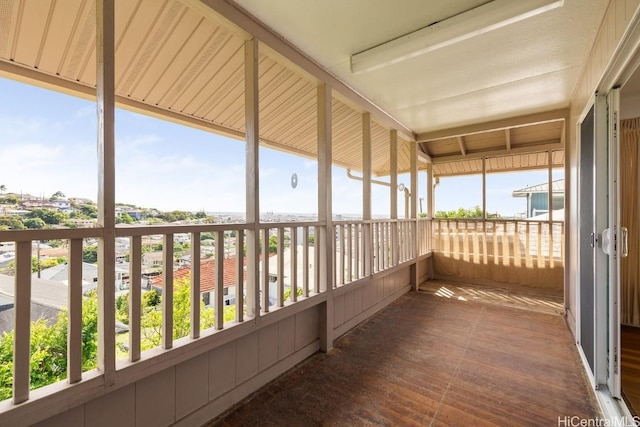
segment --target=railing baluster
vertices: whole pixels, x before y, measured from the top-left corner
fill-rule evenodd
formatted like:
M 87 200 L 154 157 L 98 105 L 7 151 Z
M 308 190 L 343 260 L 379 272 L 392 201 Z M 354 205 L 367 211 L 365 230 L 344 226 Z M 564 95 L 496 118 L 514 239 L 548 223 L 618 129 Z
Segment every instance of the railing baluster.
M 262 300 L 262 310 L 265 314 L 269 312 L 269 295 L 270 279 L 269 266 L 270 254 L 269 237 L 270 237 L 268 228 L 262 229 Z M 241 294 L 237 293 L 237 297 L 242 297 Z
M 277 307 L 284 307 L 284 228 L 280 226 L 277 230 L 278 239 L 277 250 L 278 261 L 277 282 Z
M 236 280 L 235 303 L 236 310 L 235 317 L 235 322 L 243 322 L 244 312 L 244 230 L 236 230 Z
M 191 234 L 191 270 L 190 293 L 190 336 L 193 340 L 200 336 L 200 325 L 201 279 L 201 255 L 200 232 L 195 232 Z M 139 302 L 136 306 L 140 306 Z
M 302 262 L 303 270 L 303 295 L 305 298 L 309 296 L 309 270 L 310 266 L 309 261 L 309 227 L 304 225 L 303 230 L 303 258 Z
M 80 381 L 82 377 L 82 264 L 83 260 L 82 255 L 83 243 L 83 239 L 71 239 L 69 242 L 69 271 L 67 295 L 68 295 L 68 322 L 67 345 L 67 378 L 69 383 L 76 383 Z
M 542 223 L 543 222 L 539 221 L 536 223 L 537 235 L 537 267 L 540 268 L 544 268 L 544 261 L 542 247 Z
M 133 362 L 140 359 L 141 349 L 141 295 L 142 277 L 141 273 L 142 255 L 142 236 L 134 236 L 130 238 L 129 269 L 130 282 L 129 287 L 129 360 Z
M 164 278 L 162 301 L 163 324 L 162 333 L 162 348 L 167 349 L 172 348 L 173 340 L 173 259 L 174 235 L 170 233 L 164 236 L 163 253 L 163 280 Z
M 291 283 L 290 287 L 291 291 L 289 300 L 293 303 L 297 301 L 297 291 L 298 287 L 297 282 L 298 277 L 297 254 L 297 237 L 298 227 L 291 227 L 290 230 L 291 234 L 290 241 L 290 269 Z
M 216 252 L 215 259 L 215 277 L 214 294 L 215 298 L 214 301 L 215 329 L 219 330 L 223 329 L 224 323 L 224 262 L 225 241 L 224 240 L 224 231 L 218 230 L 215 235 Z
M 353 246 L 355 254 L 354 255 L 354 270 L 355 280 L 360 279 L 360 272 L 364 270 L 363 268 L 364 256 L 364 252 L 365 251 L 361 250 L 363 242 L 362 235 L 364 229 L 361 224 L 354 224 L 352 237 L 354 240 L 354 246 Z M 354 281 L 354 276 L 351 276 L 351 281 Z M 362 256 L 360 255 L 362 252 Z
M 16 242 L 16 272 L 14 286 L 14 308 L 15 324 L 14 347 L 13 400 L 13 404 L 18 404 L 28 400 L 29 396 L 30 372 L 30 317 L 31 295 L 31 263 L 32 241 Z
M 347 252 L 348 256 L 347 263 L 348 264 L 347 271 L 347 276 L 348 278 L 347 283 L 353 280 L 352 270 L 353 264 L 353 232 L 352 225 L 348 223 L 347 227 Z

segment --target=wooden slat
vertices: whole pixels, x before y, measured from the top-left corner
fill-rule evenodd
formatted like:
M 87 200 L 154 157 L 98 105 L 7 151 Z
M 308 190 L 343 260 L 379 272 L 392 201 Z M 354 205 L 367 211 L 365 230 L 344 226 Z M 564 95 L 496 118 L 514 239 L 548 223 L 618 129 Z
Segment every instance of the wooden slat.
M 214 302 L 215 324 L 215 328 L 219 330 L 223 329 L 224 323 L 224 297 L 224 255 L 225 250 L 224 231 L 217 231 L 215 235 L 215 269 Z
M 345 226 L 341 224 L 337 225 L 338 231 L 338 239 L 340 243 L 339 253 L 338 272 L 338 284 L 341 285 L 345 284 L 345 258 L 346 254 L 345 247 L 346 243 L 345 234 Z
M 270 299 L 269 290 L 270 281 L 269 262 L 270 256 L 269 249 L 269 228 L 264 228 L 261 233 L 262 243 L 262 255 L 263 253 L 262 262 L 262 298 L 261 302 L 262 308 L 262 312 L 267 313 L 269 312 L 269 297 Z
M 277 245 L 277 257 L 278 262 L 277 275 L 277 307 L 284 307 L 284 277 L 285 273 L 284 266 L 284 228 L 280 226 L 277 230 L 277 236 L 278 240 Z
M 201 315 L 200 311 L 201 305 L 201 243 L 200 239 L 201 235 L 199 232 L 191 233 L 191 270 L 190 293 L 190 336 L 192 339 L 196 339 L 200 337 L 200 331 Z
M 297 281 L 298 277 L 297 254 L 297 250 L 298 242 L 297 235 L 298 227 L 291 227 L 290 230 L 291 234 L 290 239 L 290 271 L 291 277 L 290 281 L 291 285 L 290 300 L 293 303 L 297 301 L 297 292 L 298 286 Z
M 305 226 L 303 229 L 303 254 L 302 265 L 304 269 L 303 272 L 303 284 L 302 291 L 305 298 L 309 296 L 309 280 L 310 276 L 309 269 L 310 264 L 309 261 L 309 227 Z
M 173 295 L 174 291 L 173 274 L 173 263 L 174 257 L 173 253 L 174 241 L 174 234 L 167 234 L 164 236 L 163 249 L 163 275 L 162 310 L 163 317 L 162 336 L 162 349 L 169 349 L 173 347 Z
M 16 272 L 14 284 L 14 315 L 15 329 L 13 355 L 13 403 L 18 404 L 29 400 L 30 372 L 30 322 L 31 300 L 31 264 L 32 242 L 28 241 L 16 242 Z
M 132 236 L 130 239 L 130 249 L 129 272 L 130 278 L 129 297 L 129 360 L 133 362 L 140 359 L 141 351 L 141 295 L 142 277 L 141 273 L 142 259 L 142 236 Z
M 244 318 L 244 231 L 237 231 L 236 234 L 236 292 L 235 300 L 236 310 L 235 322 L 242 322 Z M 266 257 L 268 260 L 268 252 Z
M 67 350 L 67 376 L 69 383 L 75 383 L 80 381 L 82 377 L 82 288 L 82 264 L 83 260 L 82 255 L 83 239 L 74 239 L 69 241 L 69 260 L 68 293 L 68 319 Z

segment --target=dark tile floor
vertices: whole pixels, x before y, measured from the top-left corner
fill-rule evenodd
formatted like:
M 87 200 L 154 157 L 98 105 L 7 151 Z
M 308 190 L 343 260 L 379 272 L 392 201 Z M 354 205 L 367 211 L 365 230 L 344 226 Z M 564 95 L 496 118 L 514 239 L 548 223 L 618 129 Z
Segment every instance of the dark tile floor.
M 224 416 L 211 421 L 207 426 L 312 426 L 316 425 L 349 426 L 371 425 L 406 426 L 509 426 L 558 426 L 558 417 L 575 416 L 586 419 L 601 416 L 596 402 L 585 378 L 571 334 L 561 315 L 486 302 L 444 297 L 430 291 L 408 293 L 376 315 L 335 342 L 335 348 L 327 354 L 319 353 L 266 386 Z

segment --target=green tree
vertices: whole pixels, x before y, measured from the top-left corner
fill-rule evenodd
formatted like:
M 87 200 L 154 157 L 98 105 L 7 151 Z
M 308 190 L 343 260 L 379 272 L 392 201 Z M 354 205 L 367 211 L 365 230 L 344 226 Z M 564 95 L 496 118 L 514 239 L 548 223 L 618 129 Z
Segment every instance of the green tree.
M 45 227 L 46 223 L 40 218 L 28 218 L 23 221 L 24 226 L 29 229 L 41 229 Z
M 90 245 L 83 248 L 83 261 L 89 263 L 96 263 L 98 258 L 97 251 L 97 246 L 94 245 Z
M 26 228 L 23 222 L 19 217 L 6 215 L 4 216 L 0 216 L 0 229 L 9 230 L 21 230 Z
M 116 219 L 116 223 L 120 224 L 121 223 L 127 224 L 131 224 L 135 222 L 134 218 L 130 216 L 127 212 L 123 212 L 123 213 L 117 216 Z
M 98 216 L 97 206 L 93 204 L 85 204 L 79 207 L 80 211 L 83 215 L 84 215 L 86 219 L 97 218 Z
M 67 355 L 67 334 L 68 312 L 64 310 L 59 313 L 56 322 L 50 327 L 43 318 L 31 323 L 31 329 L 30 388 L 35 389 L 61 380 L 66 377 Z M 83 370 L 94 369 L 97 365 L 97 294 L 93 291 L 87 294 L 83 301 L 82 318 L 82 360 Z M 15 331 L 11 331 L 0 336 L 0 401 L 11 397 L 13 377 L 13 343 Z
M 471 219 L 481 219 L 483 216 L 483 210 L 478 206 L 474 206 L 476 207 L 466 209 L 461 207 L 457 210 L 445 211 L 439 211 L 435 213 L 435 218 L 448 218 Z
M 68 215 L 61 212 L 46 209 L 38 208 L 30 211 L 26 216 L 28 218 L 39 218 L 43 220 L 46 224 L 53 225 L 59 224 L 67 219 L 68 219 Z
M 13 194 L 9 194 L 4 197 L 0 198 L 0 204 L 16 204 L 19 202 L 19 198 L 15 195 Z
M 64 198 L 66 197 L 64 193 L 61 191 L 57 191 L 51 196 L 49 200 L 54 201 L 52 200 L 56 200 L 60 198 Z
M 185 278 L 174 281 L 173 304 L 173 340 L 187 336 L 190 330 L 190 277 Z M 141 349 L 146 350 L 159 346 L 162 339 L 162 313 L 160 308 L 161 297 L 158 305 L 144 306 L 141 321 Z M 201 300 L 201 328 L 211 328 L 214 324 L 214 313 L 211 307 L 205 307 Z M 235 312 L 232 317 L 235 318 Z
M 7 189 L 6 185 L 2 184 L 0 184 L 0 194 L 4 194 L 5 193 Z

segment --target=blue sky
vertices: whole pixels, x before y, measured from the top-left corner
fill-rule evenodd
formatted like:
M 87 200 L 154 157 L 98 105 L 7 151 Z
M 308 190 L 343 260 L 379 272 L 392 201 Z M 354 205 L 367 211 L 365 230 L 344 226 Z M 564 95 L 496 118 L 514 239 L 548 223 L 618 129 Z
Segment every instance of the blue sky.
M 245 143 L 217 135 L 124 111 L 118 110 L 116 116 L 116 198 L 118 202 L 167 210 L 204 210 L 212 212 L 243 212 L 245 207 Z M 11 192 L 49 196 L 59 190 L 71 197 L 82 197 L 96 200 L 97 196 L 96 109 L 92 102 L 4 79 L 0 79 L 0 172 L 0 182 Z M 312 214 L 317 212 L 317 165 L 315 161 L 290 155 L 263 147 L 260 152 L 260 175 L 261 211 Z M 501 175 L 489 180 L 488 192 L 489 210 L 511 215 L 525 209 L 523 200 L 510 197 L 513 190 L 546 181 L 546 171 L 532 173 Z M 481 179 L 477 176 L 443 179 L 436 193 L 436 208 L 446 210 L 481 205 Z M 333 172 L 333 200 L 335 213 L 360 214 L 362 201 L 361 182 L 347 178 L 344 169 L 334 167 Z M 389 187 L 373 185 L 373 215 L 389 215 Z M 424 174 L 420 174 L 419 197 L 426 197 Z M 294 190 L 290 184 L 293 172 L 298 175 L 298 185 Z M 403 197 L 398 193 L 400 216 L 404 210 Z M 410 183 L 407 175 L 399 177 L 399 182 Z

